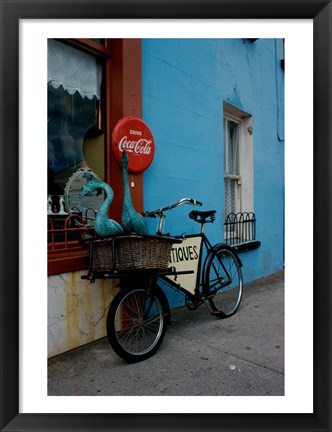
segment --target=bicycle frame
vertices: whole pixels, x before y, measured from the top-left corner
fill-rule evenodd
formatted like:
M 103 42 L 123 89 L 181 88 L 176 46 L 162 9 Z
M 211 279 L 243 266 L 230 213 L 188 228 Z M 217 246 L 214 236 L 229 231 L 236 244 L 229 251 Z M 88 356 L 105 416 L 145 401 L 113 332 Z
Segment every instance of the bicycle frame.
M 192 298 L 204 300 L 202 293 L 207 283 L 205 272 L 208 255 L 215 249 L 221 245 L 227 249 L 231 247 L 222 243 L 213 246 L 204 233 L 204 227 L 205 223 L 214 221 L 214 210 L 199 214 L 192 211 L 189 217 L 201 223 L 201 230 L 199 234 L 176 236 L 174 237 L 183 241 L 179 244 L 174 244 L 171 251 L 169 268 L 174 270 L 170 273 L 158 276 L 174 289 L 183 293 Z M 202 206 L 202 203 L 192 198 L 183 198 L 174 204 L 151 212 L 144 213 L 145 216 L 154 217 L 158 217 L 158 222 L 156 235 L 162 235 L 164 230 L 165 212 L 184 204 L 188 204 L 196 206 Z M 229 278 L 226 268 L 220 260 L 220 263 Z M 203 252 L 204 248 L 206 253 L 203 266 Z M 237 258 L 242 267 L 242 262 Z M 223 286 L 227 286 L 228 282 L 227 283 Z
M 201 224 L 200 233 L 170 237 L 172 247 L 169 257 L 168 268 L 166 260 L 163 271 L 157 268 L 134 270 L 130 272 L 117 272 L 114 266 L 110 272 L 101 276 L 110 278 L 115 277 L 120 278 L 120 285 L 123 289 L 118 292 L 111 303 L 107 317 L 107 334 L 111 345 L 116 353 L 126 361 L 135 362 L 143 360 L 151 356 L 158 350 L 166 331 L 165 322 L 169 324 L 170 316 L 170 308 L 166 295 L 160 282 L 164 281 L 166 285 L 185 295 L 185 303 L 189 310 L 194 310 L 204 303 L 210 313 L 217 318 L 223 318 L 233 315 L 238 309 L 242 294 L 242 274 L 239 268 L 240 261 L 234 252 L 228 254 L 225 250 L 232 251 L 231 247 L 222 243 L 212 245 L 204 233 L 204 224 L 215 220 L 215 210 L 201 212 L 192 210 L 188 217 Z M 163 236 L 165 212 L 182 204 L 203 205 L 192 198 L 184 198 L 173 205 L 143 214 L 154 218 L 158 217 L 157 236 Z M 234 293 L 225 296 L 225 300 L 215 299 L 217 292 L 233 282 L 231 266 L 235 266 L 236 283 Z M 113 256 L 115 266 L 116 261 L 115 256 L 116 250 L 113 239 Z M 229 265 L 227 255 L 233 260 Z M 97 274 L 90 274 L 91 281 Z M 143 303 L 141 299 L 142 292 L 144 293 Z

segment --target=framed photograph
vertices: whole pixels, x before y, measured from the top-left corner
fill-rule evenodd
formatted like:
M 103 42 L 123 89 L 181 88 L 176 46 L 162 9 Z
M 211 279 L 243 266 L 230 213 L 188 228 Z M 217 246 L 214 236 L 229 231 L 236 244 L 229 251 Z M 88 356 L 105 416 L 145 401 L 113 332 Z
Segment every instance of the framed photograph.
M 0 85 L 1 115 L 0 172 L 1 176 L 0 219 L 1 330 L 0 423 L 1 431 L 141 431 L 278 430 L 332 431 L 329 402 L 331 398 L 331 368 L 330 223 L 331 69 L 331 28 L 332 6 L 330 1 L 225 1 L 97 1 L 66 1 L 45 0 L 41 2 L 10 0 L 0 0 L 1 32 L 1 76 Z M 186 397 L 172 399 L 162 396 L 147 398 L 137 396 L 126 398 L 71 396 L 49 396 L 47 390 L 47 297 L 45 283 L 47 272 L 45 207 L 47 192 L 44 162 L 47 155 L 43 139 L 47 136 L 46 89 L 47 39 L 89 37 L 89 28 L 92 36 L 119 38 L 184 38 L 226 38 L 247 37 L 284 38 L 290 42 L 282 66 L 285 70 L 285 92 L 293 102 L 286 106 L 285 121 L 286 184 L 291 192 L 286 197 L 285 265 L 287 302 L 285 328 L 286 379 L 284 396 L 222 399 L 205 397 L 192 397 L 192 410 L 180 407 Z M 298 80 L 305 96 L 292 92 L 292 85 Z M 111 35 L 99 31 L 111 22 Z M 29 99 L 24 93 L 29 87 Z

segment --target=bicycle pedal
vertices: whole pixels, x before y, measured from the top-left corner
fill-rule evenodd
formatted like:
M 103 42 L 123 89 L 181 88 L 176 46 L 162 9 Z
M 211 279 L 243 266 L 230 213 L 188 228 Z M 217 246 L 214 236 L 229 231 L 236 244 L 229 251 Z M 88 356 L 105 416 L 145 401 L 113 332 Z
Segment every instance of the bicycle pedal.
M 223 316 L 223 313 L 220 311 L 212 311 L 211 314 L 216 317 L 219 318 Z

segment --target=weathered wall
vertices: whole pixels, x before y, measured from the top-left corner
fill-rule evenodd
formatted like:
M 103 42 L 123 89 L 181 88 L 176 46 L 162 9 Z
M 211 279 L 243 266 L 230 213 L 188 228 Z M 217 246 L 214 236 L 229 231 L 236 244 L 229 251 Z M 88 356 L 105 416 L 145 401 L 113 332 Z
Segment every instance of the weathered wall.
M 106 335 L 106 320 L 108 308 L 112 298 L 117 291 L 114 281 L 110 280 L 98 280 L 93 284 L 81 279 L 81 275 L 87 272 L 82 272 L 66 273 L 59 275 L 48 277 L 48 356 L 51 357 L 77 347 L 101 338 Z

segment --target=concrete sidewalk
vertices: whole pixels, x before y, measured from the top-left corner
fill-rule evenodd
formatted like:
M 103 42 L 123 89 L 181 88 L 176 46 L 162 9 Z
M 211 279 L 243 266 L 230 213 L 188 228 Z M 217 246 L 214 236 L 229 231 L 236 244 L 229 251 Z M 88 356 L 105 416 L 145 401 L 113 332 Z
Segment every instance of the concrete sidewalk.
M 238 313 L 227 319 L 219 320 L 210 315 L 204 305 L 192 312 L 184 308 L 172 311 L 171 324 L 168 328 L 163 342 L 157 353 L 151 358 L 137 364 L 127 364 L 114 353 L 106 338 L 88 345 L 50 359 L 48 369 L 48 395 L 121 396 L 211 396 L 234 395 L 253 396 L 284 395 L 284 272 L 276 274 L 245 285 L 242 301 Z

